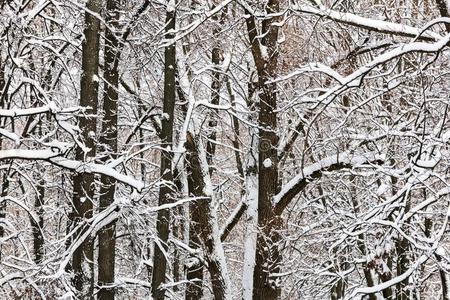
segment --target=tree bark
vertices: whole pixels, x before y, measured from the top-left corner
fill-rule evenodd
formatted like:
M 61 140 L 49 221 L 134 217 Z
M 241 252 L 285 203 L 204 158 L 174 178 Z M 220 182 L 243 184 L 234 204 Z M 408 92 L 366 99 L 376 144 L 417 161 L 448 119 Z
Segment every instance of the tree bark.
M 253 16 L 246 19 L 249 38 L 258 75 L 258 82 L 260 93 L 258 124 L 259 124 L 259 144 L 258 163 L 259 167 L 258 186 L 258 225 L 259 229 L 256 245 L 256 259 L 253 277 L 253 299 L 276 299 L 280 294 L 280 289 L 277 280 L 270 279 L 270 275 L 280 271 L 281 254 L 278 248 L 280 237 L 278 231 L 282 226 L 282 221 L 280 216 L 276 214 L 272 205 L 272 198 L 279 189 L 278 172 L 278 159 L 277 148 L 278 144 L 277 127 L 277 84 L 267 82 L 276 75 L 279 52 L 277 43 L 278 35 L 278 27 L 272 24 L 279 19 L 275 17 L 268 17 L 262 21 L 261 35 L 264 38 L 259 38 L 257 32 L 256 21 Z M 279 0 L 269 0 L 266 6 L 266 14 L 273 14 L 279 12 Z
M 186 157 L 187 163 L 189 192 L 192 196 L 202 198 L 197 200 L 192 212 L 195 215 L 196 221 L 191 223 L 192 230 L 198 238 L 203 250 L 207 267 L 210 275 L 214 299 L 219 300 L 230 299 L 230 286 L 225 258 L 219 234 L 215 204 L 211 189 L 206 185 L 209 180 L 209 170 L 207 167 L 207 161 L 200 138 L 195 139 L 189 132 L 188 134 L 185 146 L 187 153 Z
M 165 183 L 160 188 L 158 205 L 163 205 L 171 202 L 173 197 L 173 187 L 168 185 L 173 183 L 172 164 L 172 147 L 174 115 L 174 109 L 176 92 L 175 77 L 176 51 L 175 41 L 165 48 L 164 88 L 164 95 L 163 112 L 161 134 L 162 145 L 164 149 L 161 154 L 160 174 Z M 159 286 L 165 282 L 167 263 L 165 253 L 169 249 L 167 244 L 170 228 L 170 211 L 166 209 L 158 211 L 156 224 L 157 236 L 159 241 L 154 243 L 154 252 L 152 282 L 152 295 L 155 300 L 164 300 L 165 290 Z M 169 1 L 166 14 L 165 38 L 170 41 L 174 38 L 176 15 L 175 7 L 170 7 L 170 4 L 176 5 L 176 1 Z
M 99 42 L 100 20 L 89 12 L 97 13 L 100 13 L 102 0 L 88 0 L 86 7 L 89 10 L 85 14 L 85 19 L 84 38 L 82 45 L 82 71 L 80 87 L 80 106 L 87 108 L 84 115 L 79 118 L 79 126 L 81 130 L 81 137 L 86 149 L 76 148 L 75 156 L 77 161 L 89 161 L 96 157 L 96 139 L 98 96 Z M 75 250 L 72 260 L 72 267 L 74 274 L 73 283 L 81 298 L 94 298 L 93 241 L 91 237 L 86 240 Z M 93 205 L 95 190 L 94 175 L 77 173 L 73 178 L 73 225 L 76 225 L 93 216 Z M 80 236 L 83 230 L 76 235 Z
M 119 96 L 118 92 L 119 84 L 119 63 L 120 55 L 119 42 L 115 34 L 110 28 L 117 28 L 119 19 L 119 2 L 115 0 L 108 0 L 106 3 L 106 15 L 105 20 L 108 25 L 105 35 L 104 70 L 104 76 L 105 82 L 104 86 L 103 105 L 102 131 L 100 139 L 100 144 L 104 149 L 102 160 L 105 162 L 110 159 L 114 160 L 117 156 L 117 143 L 118 133 L 117 124 L 118 104 Z M 115 221 L 100 230 L 98 237 L 98 284 L 100 289 L 98 292 L 98 299 L 115 299 L 115 290 L 113 286 L 115 275 L 115 243 L 116 245 L 115 232 L 116 223 Z M 116 182 L 113 178 L 106 176 L 101 176 L 101 183 L 99 201 L 101 211 L 111 205 L 114 201 Z

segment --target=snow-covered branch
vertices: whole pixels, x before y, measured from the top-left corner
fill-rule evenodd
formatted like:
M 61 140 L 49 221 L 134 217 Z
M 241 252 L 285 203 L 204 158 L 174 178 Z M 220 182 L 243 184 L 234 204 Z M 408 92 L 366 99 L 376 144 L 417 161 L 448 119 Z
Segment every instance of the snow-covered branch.
M 324 172 L 335 171 L 343 169 L 353 169 L 365 164 L 374 163 L 381 164 L 384 160 L 383 156 L 373 152 L 368 153 L 361 155 L 354 155 L 348 152 L 342 153 L 327 157 L 317 162 L 302 169 L 300 173 L 293 178 L 284 185 L 279 193 L 273 197 L 273 203 L 276 212 L 280 214 L 287 206 L 294 197 L 312 180 L 322 177 Z
M 102 174 L 111 177 L 140 191 L 144 188 L 144 183 L 128 175 L 125 175 L 117 171 L 113 168 L 107 165 L 97 164 L 98 163 L 82 162 L 73 160 L 62 157 L 63 153 L 50 148 L 49 149 L 37 150 L 12 149 L 6 150 L 0 150 L 0 161 L 6 159 L 42 160 L 67 169 L 82 173 Z
M 327 9 L 318 9 L 311 6 L 300 5 L 296 5 L 291 8 L 296 12 L 310 14 L 330 19 L 341 23 L 366 29 L 371 31 L 375 31 L 381 33 L 403 36 L 413 38 L 417 38 L 421 40 L 432 41 L 438 41 L 443 37 L 438 34 L 429 30 L 423 31 L 422 29 L 402 24 L 380 20 L 362 17 L 354 14 Z

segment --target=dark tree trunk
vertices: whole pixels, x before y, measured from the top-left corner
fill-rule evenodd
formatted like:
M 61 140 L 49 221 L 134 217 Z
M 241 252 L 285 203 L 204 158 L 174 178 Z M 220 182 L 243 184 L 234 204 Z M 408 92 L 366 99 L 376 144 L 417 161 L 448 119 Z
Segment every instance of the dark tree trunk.
M 5 70 L 5 66 L 1 58 L 1 50 L 0 52 L 0 108 L 3 109 L 5 108 L 6 100 L 6 94 Z M 9 170 L 0 172 L 1 178 L 0 176 L 1 184 L 0 197 L 5 197 L 8 192 L 9 183 L 8 178 L 9 174 Z M 3 222 L 6 216 L 6 201 L 0 199 L 0 238 L 4 237 L 4 231 L 5 233 Z M 0 118 L 0 128 L 4 128 L 6 120 L 6 118 Z M 2 144 L 3 140 L 0 135 L 0 151 L 2 148 Z M 1 244 L 0 245 L 0 262 L 2 258 L 2 253 Z
M 191 257 L 191 263 L 187 267 L 186 274 L 186 278 L 189 282 L 186 287 L 185 300 L 193 300 L 200 299 L 203 295 L 203 271 L 204 267 L 201 261 L 194 257 Z M 189 204 L 190 221 L 189 234 L 189 247 L 196 249 L 201 249 L 200 240 L 198 234 L 198 228 L 201 221 L 201 212 L 198 206 L 198 201 L 194 201 Z M 195 179 L 188 175 L 188 182 L 189 194 L 194 195 L 199 192 L 202 193 L 202 191 L 197 189 Z
M 173 187 L 168 185 L 173 182 L 172 165 L 171 167 L 172 155 L 172 149 L 174 110 L 176 92 L 175 79 L 176 49 L 175 42 L 165 48 L 164 88 L 164 97 L 161 133 L 162 146 L 164 149 L 161 154 L 160 174 L 166 184 L 162 185 L 160 189 L 158 205 L 163 205 L 172 202 L 173 194 Z M 165 295 L 165 289 L 159 287 L 165 282 L 167 263 L 164 253 L 168 250 L 168 240 L 170 228 L 170 210 L 158 210 L 156 225 L 157 235 L 159 242 L 154 244 L 154 252 L 152 282 L 152 295 L 155 300 L 163 300 Z M 165 39 L 170 40 L 174 38 L 176 15 L 175 7 L 167 9 L 166 18 Z
M 215 45 L 212 50 L 211 61 L 214 67 L 212 74 L 211 91 L 211 104 L 218 105 L 220 101 L 220 90 L 221 86 L 220 73 L 219 67 L 222 60 L 222 51 L 219 46 Z M 215 153 L 216 147 L 216 140 L 217 132 L 216 134 L 217 120 L 218 118 L 215 114 L 217 110 L 213 110 L 209 122 L 209 126 L 211 131 L 208 137 L 209 140 L 207 144 L 207 159 L 211 174 L 214 169 L 212 162 Z M 213 31 L 213 37 L 217 36 L 219 32 L 218 24 L 215 24 Z M 212 18 L 215 22 L 218 22 L 218 18 L 215 14 Z M 219 42 L 215 41 L 216 44 Z
M 80 87 L 81 91 L 80 96 L 80 106 L 87 108 L 84 115 L 79 118 L 79 126 L 81 130 L 81 137 L 87 150 L 77 147 L 75 156 L 78 161 L 88 161 L 93 159 L 96 154 L 96 139 L 98 94 L 99 41 L 100 20 L 86 11 L 85 18 L 84 38 L 82 45 L 82 73 Z M 74 252 L 72 262 L 72 267 L 74 274 L 73 284 L 79 293 L 77 296 L 85 299 L 94 297 L 93 241 L 91 236 L 81 244 Z M 76 225 L 93 216 L 93 204 L 95 191 L 94 174 L 82 174 L 80 173 L 73 176 L 73 225 Z M 96 13 L 100 13 L 102 0 L 89 0 L 86 6 L 88 10 Z M 82 230 L 79 231 L 78 236 L 82 235 Z
M 44 252 L 44 238 L 42 234 L 42 230 L 44 225 L 44 220 L 43 216 L 44 210 L 43 208 L 45 191 L 45 181 L 41 179 L 37 188 L 37 194 L 35 197 L 35 211 L 38 218 L 37 222 L 31 217 L 31 222 L 33 238 L 33 245 L 34 259 L 36 264 L 41 263 L 43 258 Z
M 258 37 L 255 17 L 246 18 L 248 32 L 252 48 L 252 52 L 258 75 L 258 83 L 260 92 L 259 111 L 258 121 L 259 125 L 259 149 L 258 162 L 259 168 L 258 187 L 258 226 L 260 230 L 257 237 L 256 254 L 256 260 L 253 278 L 253 299 L 276 299 L 280 293 L 280 289 L 276 280 L 270 278 L 270 274 L 280 272 L 281 255 L 278 248 L 280 240 L 278 231 L 282 226 L 282 218 L 276 214 L 272 205 L 272 198 L 279 188 L 278 173 L 278 159 L 277 148 L 278 144 L 277 127 L 277 87 L 275 83 L 267 82 L 276 75 L 278 58 L 278 26 L 271 25 L 279 19 L 273 16 L 262 21 L 261 38 Z M 269 0 L 266 7 L 267 14 L 272 14 L 279 11 L 279 0 Z
M 119 43 L 117 38 L 114 32 L 107 28 L 105 35 L 104 74 L 105 83 L 104 87 L 102 129 L 100 139 L 100 144 L 104 149 L 102 160 L 106 162 L 110 159 L 115 159 L 117 155 L 117 140 L 118 134 L 117 130 L 118 106 L 119 70 L 118 70 L 120 54 Z M 98 299 L 114 299 L 115 295 L 115 291 L 113 287 L 115 275 L 115 243 L 116 245 L 115 232 L 116 222 L 112 222 L 100 231 L 98 237 L 98 284 L 100 289 L 98 292 Z M 114 202 L 114 198 L 116 183 L 114 179 L 108 176 L 101 176 L 101 184 L 99 200 L 100 207 L 100 211 L 102 211 Z M 108 0 L 106 4 L 106 15 L 105 20 L 110 28 L 117 28 L 119 17 L 119 2 L 115 0 Z
M 186 156 L 188 176 L 189 194 L 194 197 L 201 197 L 202 199 L 196 200 L 194 205 L 190 206 L 191 212 L 191 216 L 194 217 L 191 221 L 191 228 L 193 235 L 192 237 L 200 244 L 203 250 L 207 267 L 210 275 L 214 299 L 219 300 L 228 299 L 228 281 L 226 267 L 221 246 L 220 236 L 218 236 L 218 226 L 214 208 L 212 205 L 212 190 L 210 193 L 206 192 L 207 188 L 205 178 L 209 176 L 209 169 L 205 168 L 206 162 L 206 155 L 203 155 L 200 140 L 196 140 L 189 132 L 188 134 L 185 145 L 187 152 Z M 193 297 L 193 293 L 187 293 L 185 298 Z M 201 274 L 195 273 L 196 277 Z M 188 298 L 191 299 L 200 299 L 198 298 Z M 196 292 L 202 292 L 197 289 Z

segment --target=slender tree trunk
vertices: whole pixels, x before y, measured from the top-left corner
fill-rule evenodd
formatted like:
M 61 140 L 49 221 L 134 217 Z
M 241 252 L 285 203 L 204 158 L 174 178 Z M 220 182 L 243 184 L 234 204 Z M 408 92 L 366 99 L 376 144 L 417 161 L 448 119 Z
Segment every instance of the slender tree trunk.
M 44 210 L 43 206 L 44 202 L 45 188 L 45 181 L 42 179 L 40 179 L 37 188 L 37 193 L 35 197 L 35 211 L 38 218 L 37 222 L 31 217 L 31 223 L 33 238 L 33 244 L 34 260 L 36 264 L 41 263 L 43 258 L 44 252 L 44 238 L 41 231 L 44 225 L 44 220 L 43 216 Z
M 6 101 L 6 92 L 5 71 L 5 66 L 1 58 L 1 49 L 0 52 L 0 108 L 4 109 Z M 3 175 L 0 177 L 1 183 L 0 198 L 1 198 L 7 195 L 9 186 L 8 175 L 9 171 L 0 171 L 0 175 Z M 3 220 L 6 218 L 6 201 L 0 199 L 0 238 L 4 237 L 4 231 L 5 233 Z M 0 118 L 0 128 L 4 128 L 5 124 L 5 118 Z M 2 146 L 3 140 L 0 135 L 0 151 L 3 145 Z M 0 243 L 0 262 L 2 258 L 2 249 Z
M 175 79 L 176 49 L 175 42 L 165 48 L 164 90 L 164 98 L 161 137 L 164 149 L 161 155 L 161 176 L 165 183 L 161 186 L 159 194 L 159 205 L 163 205 L 171 202 L 173 197 L 173 187 L 169 186 L 173 181 L 172 167 L 171 163 L 172 159 L 172 149 L 174 110 L 176 92 Z M 160 287 L 165 281 L 167 263 L 165 253 L 168 249 L 168 240 L 170 228 L 170 211 L 166 209 L 158 211 L 156 225 L 158 240 L 154 245 L 154 253 L 152 283 L 152 295 L 155 300 L 163 300 L 165 295 L 165 289 Z M 166 13 L 166 18 L 165 39 L 171 41 L 174 37 L 176 11 L 175 9 L 176 1 L 169 1 Z
M 81 130 L 81 137 L 85 145 L 86 149 L 77 148 L 75 154 L 77 161 L 88 161 L 94 159 L 96 155 L 96 140 L 98 93 L 99 40 L 100 22 L 98 18 L 86 12 L 85 19 L 84 39 L 82 45 L 82 73 L 80 87 L 81 91 L 80 96 L 80 106 L 87 108 L 84 115 L 79 118 L 79 126 Z M 81 244 L 74 252 L 72 262 L 72 267 L 74 274 L 73 282 L 76 289 L 79 293 L 79 297 L 86 299 L 94 297 L 93 241 L 91 236 Z M 73 223 L 76 225 L 93 216 L 93 204 L 95 192 L 94 174 L 82 174 L 80 173 L 73 176 L 73 204 L 74 208 L 73 217 Z M 86 6 L 88 10 L 94 13 L 100 13 L 102 0 L 89 0 Z M 77 234 L 80 236 L 83 230 Z
M 105 21 L 110 26 L 106 29 L 105 38 L 104 66 L 104 75 L 105 83 L 104 87 L 103 106 L 102 131 L 100 139 L 100 145 L 104 147 L 104 151 L 102 160 L 106 162 L 109 159 L 115 159 L 117 155 L 117 143 L 118 131 L 117 127 L 118 111 L 119 65 L 120 53 L 119 42 L 114 32 L 112 32 L 109 28 L 118 28 L 119 12 L 119 1 L 113 0 L 106 1 L 106 16 Z M 100 289 L 98 293 L 98 299 L 114 299 L 115 295 L 115 290 L 113 287 L 115 275 L 115 243 L 116 245 L 115 232 L 116 222 L 114 221 L 105 227 L 99 232 L 98 239 L 98 284 Z M 108 176 L 101 176 L 101 184 L 99 200 L 100 207 L 100 211 L 102 211 L 114 202 L 116 182 L 114 179 Z
M 212 71 L 211 92 L 211 104 L 218 105 L 220 100 L 220 90 L 221 86 L 220 73 L 219 67 L 222 60 L 222 50 L 218 45 L 218 41 L 215 41 L 216 45 L 213 47 L 212 52 L 211 61 L 215 69 Z M 207 144 L 207 159 L 211 174 L 214 169 L 212 162 L 215 152 L 216 148 L 216 144 L 217 128 L 216 130 L 218 117 L 214 114 L 218 113 L 213 109 L 209 122 L 209 126 L 211 131 L 208 137 L 209 140 Z M 212 33 L 214 37 L 218 35 L 220 31 L 216 23 Z M 212 19 L 217 23 L 218 19 L 215 14 Z
M 247 206 L 246 222 L 247 226 L 244 245 L 245 250 L 244 255 L 243 276 L 242 280 L 243 292 L 243 300 L 251 300 L 253 293 L 253 276 L 256 260 L 255 262 L 257 236 L 258 202 L 257 193 L 258 189 L 257 170 L 257 162 L 255 153 L 250 153 L 247 162 L 245 182 L 247 187 L 246 191 L 245 199 Z M 251 151 L 256 151 L 259 144 L 257 134 L 253 132 L 252 136 Z

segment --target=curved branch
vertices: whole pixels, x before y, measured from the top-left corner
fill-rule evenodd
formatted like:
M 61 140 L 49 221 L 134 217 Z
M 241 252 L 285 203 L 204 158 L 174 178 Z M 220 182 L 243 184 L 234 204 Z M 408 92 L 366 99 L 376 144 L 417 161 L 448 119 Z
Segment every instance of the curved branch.
M 379 155 L 373 152 L 362 155 L 352 155 L 348 152 L 344 152 L 344 153 L 331 156 L 326 158 L 303 169 L 302 172 L 297 175 L 286 184 L 284 186 L 278 194 L 273 197 L 274 210 L 277 215 L 281 214 L 295 196 L 299 194 L 312 180 L 322 177 L 324 172 L 336 171 L 344 169 L 351 169 L 359 166 L 363 164 L 372 163 L 379 164 L 383 163 L 383 158 Z

